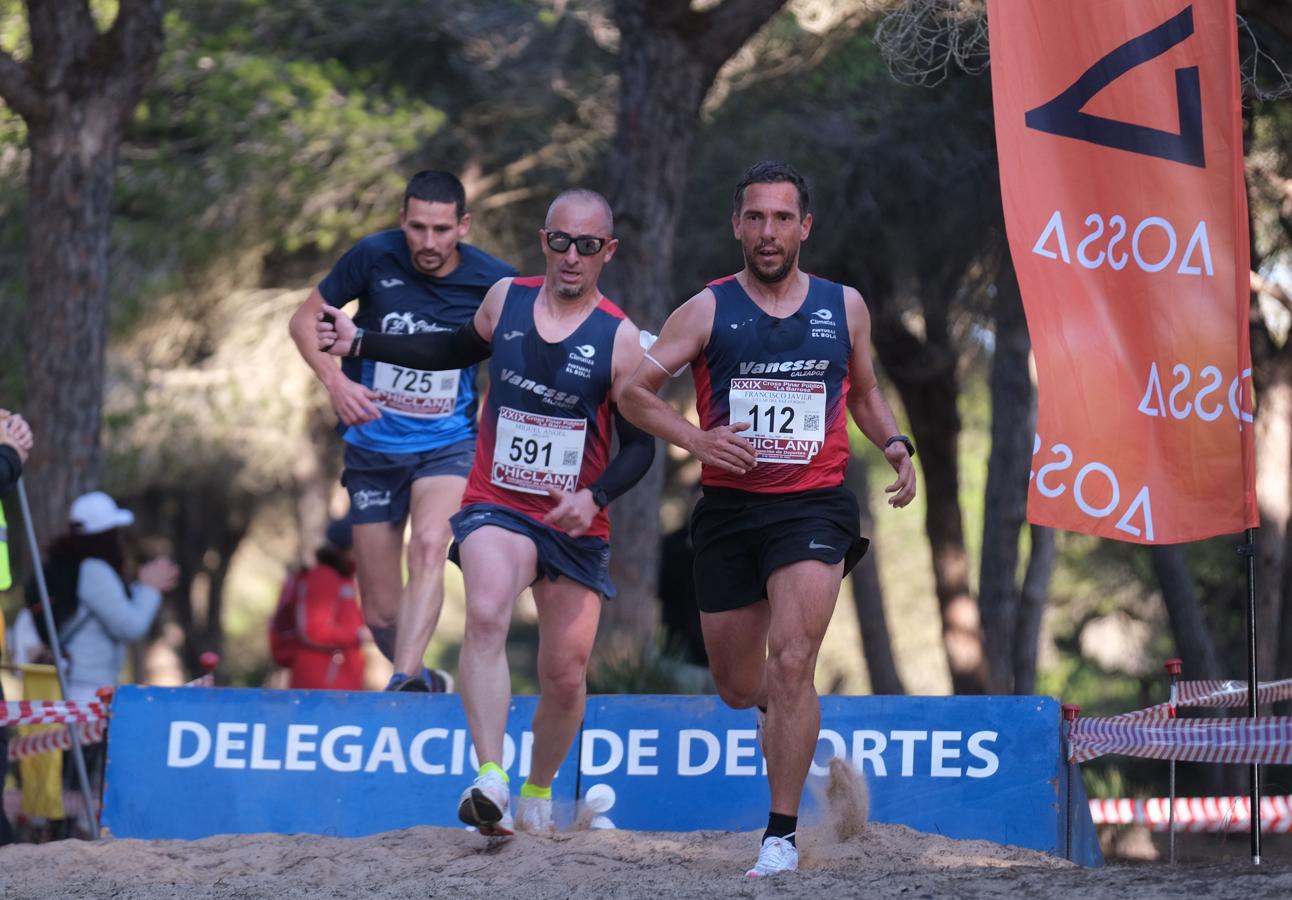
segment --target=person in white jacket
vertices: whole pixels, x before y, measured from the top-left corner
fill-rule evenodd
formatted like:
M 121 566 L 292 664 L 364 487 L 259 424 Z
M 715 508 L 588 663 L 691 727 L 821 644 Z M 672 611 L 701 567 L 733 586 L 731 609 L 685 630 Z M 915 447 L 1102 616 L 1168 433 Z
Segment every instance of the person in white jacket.
M 59 635 L 68 666 L 68 700 L 94 700 L 97 689 L 117 685 L 127 643 L 144 637 L 158 612 L 162 593 L 173 588 L 178 580 L 178 566 L 168 557 L 158 557 L 138 567 L 137 580 L 127 587 L 124 578 L 124 551 L 121 530 L 135 521 L 132 512 L 119 507 L 108 494 L 97 491 L 79 496 L 70 506 L 69 531 L 52 544 L 45 570 Z M 47 643 L 43 616 L 35 615 L 33 623 L 41 644 Z

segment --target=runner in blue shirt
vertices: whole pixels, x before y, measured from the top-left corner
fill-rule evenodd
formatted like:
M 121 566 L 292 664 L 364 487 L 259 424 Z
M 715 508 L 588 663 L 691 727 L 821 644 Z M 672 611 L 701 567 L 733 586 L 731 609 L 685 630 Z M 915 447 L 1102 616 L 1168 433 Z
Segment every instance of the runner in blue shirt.
M 451 535 L 447 519 L 459 508 L 476 446 L 476 368 L 433 372 L 359 359 L 336 360 L 317 349 L 313 323 L 324 303 L 338 307 L 357 299 L 356 323 L 368 330 L 395 334 L 452 331 L 472 318 L 489 288 L 500 279 L 516 274 L 516 269 L 463 241 L 471 225 L 460 180 L 446 172 L 421 171 L 409 181 L 400 213 L 400 227 L 369 235 L 347 251 L 291 318 L 290 331 L 300 353 L 327 390 L 339 420 L 337 430 L 345 444 L 343 483 L 350 494 L 356 562 L 365 619 L 381 652 L 395 664 L 390 690 L 452 690 L 452 679 L 445 673 L 425 670 L 422 659 L 441 611 L 445 560 Z M 409 578 L 403 585 L 404 524 L 411 514 L 412 523 L 407 555 Z

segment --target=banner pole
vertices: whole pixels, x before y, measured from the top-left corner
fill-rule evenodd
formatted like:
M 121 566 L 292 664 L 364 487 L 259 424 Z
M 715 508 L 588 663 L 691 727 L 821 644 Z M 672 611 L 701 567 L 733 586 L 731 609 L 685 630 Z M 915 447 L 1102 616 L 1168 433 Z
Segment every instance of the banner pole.
M 43 568 L 24 482 L 21 476 L 17 482 L 16 488 L 24 523 L 44 618 L 53 653 L 55 671 L 63 698 L 68 700 L 68 692 L 64 660 L 44 577 Z M 77 723 L 68 721 L 67 726 L 71 740 L 71 750 L 92 840 L 99 840 L 99 829 L 98 820 L 80 738 L 80 727 Z
M 1169 810 L 1168 815 L 1169 847 L 1169 863 L 1173 866 L 1176 862 L 1175 807 L 1176 803 L 1176 761 L 1173 757 L 1169 763 Z M 1166 661 L 1165 667 L 1170 676 L 1170 689 L 1169 698 L 1171 705 L 1172 713 L 1174 713 L 1177 696 L 1177 684 L 1178 678 L 1182 671 L 1182 660 L 1178 658 L 1173 658 Z
M 1256 632 L 1255 573 L 1255 528 L 1248 528 L 1246 532 L 1246 545 L 1240 550 L 1246 558 L 1247 602 L 1248 700 L 1248 717 L 1255 718 L 1258 714 L 1258 674 Z M 1261 800 L 1259 764 L 1252 764 L 1250 771 L 1250 823 L 1252 864 L 1261 865 L 1261 817 L 1260 810 Z

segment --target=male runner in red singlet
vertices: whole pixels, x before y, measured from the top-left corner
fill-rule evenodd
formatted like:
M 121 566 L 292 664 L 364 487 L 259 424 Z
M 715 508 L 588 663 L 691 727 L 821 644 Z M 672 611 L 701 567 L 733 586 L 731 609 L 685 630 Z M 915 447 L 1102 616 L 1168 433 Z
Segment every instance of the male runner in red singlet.
M 785 163 L 765 162 L 751 167 L 735 191 L 732 225 L 746 262 L 738 274 L 714 282 L 672 313 L 620 400 L 624 414 L 640 427 L 686 449 L 701 460 L 703 493 L 692 518 L 697 593 L 706 648 L 720 695 L 733 708 L 757 707 L 771 795 L 769 823 L 756 864 L 746 875 L 759 877 L 797 868 L 796 814 L 817 741 L 821 713 L 814 683 L 816 658 L 844 576 L 865 552 L 855 497 L 842 485 L 848 458 L 846 410 L 897 471 L 897 480 L 887 488 L 892 507 L 906 506 L 915 496 L 914 446 L 897 428 L 893 414 L 878 387 L 870 354 L 870 326 L 866 306 L 856 290 L 805 274 L 798 268 L 798 251 L 811 229 L 806 182 Z M 696 428 L 656 394 L 670 376 L 689 364 L 693 370 L 701 428 Z
M 451 520 L 455 542 L 450 553 L 463 570 L 468 616 L 459 662 L 460 691 L 480 765 L 478 777 L 460 798 L 459 817 L 486 835 L 511 835 L 510 792 L 502 762 L 511 681 L 504 647 L 516 596 L 532 586 L 539 618 L 539 702 L 534 719 L 531 770 L 521 789 L 515 827 L 544 831 L 551 827 L 551 783 L 581 724 L 586 696 L 586 671 L 604 595 L 611 598 L 608 503 L 634 485 L 652 464 L 655 440 L 617 415 L 614 408 L 628 379 L 642 358 L 639 331 L 597 288 L 599 273 L 616 249 L 611 209 L 600 194 L 576 189 L 555 199 L 539 236 L 547 264 L 544 277 L 503 279 L 490 289 L 473 320 L 454 332 L 398 336 L 364 332 L 334 307 L 324 306 L 317 328 L 319 349 L 425 369 L 457 368 L 490 357 L 490 382 L 475 457 L 460 511 Z M 610 459 L 612 421 L 621 449 Z

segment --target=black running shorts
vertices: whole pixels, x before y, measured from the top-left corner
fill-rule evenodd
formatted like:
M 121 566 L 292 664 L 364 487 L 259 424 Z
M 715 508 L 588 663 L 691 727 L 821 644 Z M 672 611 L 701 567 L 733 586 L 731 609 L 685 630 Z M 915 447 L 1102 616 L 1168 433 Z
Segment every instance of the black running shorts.
M 774 570 L 802 560 L 819 560 L 832 565 L 844 560 L 846 575 L 863 556 L 870 542 L 859 534 L 859 508 L 852 492 L 842 487 L 776 494 L 748 492 L 734 489 L 706 487 L 692 515 L 691 532 L 695 555 L 694 571 L 698 606 L 703 612 L 719 612 L 746 607 L 766 597 L 767 581 Z

